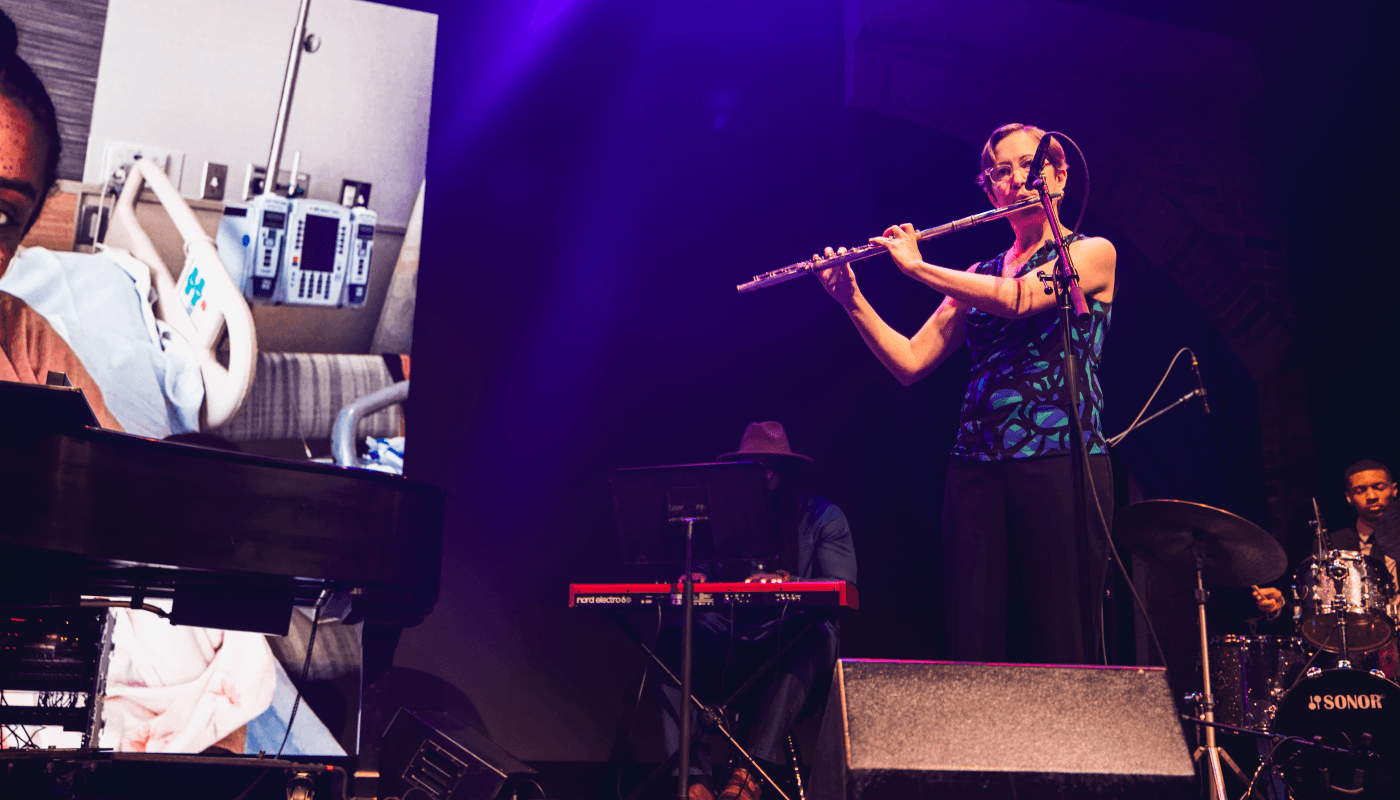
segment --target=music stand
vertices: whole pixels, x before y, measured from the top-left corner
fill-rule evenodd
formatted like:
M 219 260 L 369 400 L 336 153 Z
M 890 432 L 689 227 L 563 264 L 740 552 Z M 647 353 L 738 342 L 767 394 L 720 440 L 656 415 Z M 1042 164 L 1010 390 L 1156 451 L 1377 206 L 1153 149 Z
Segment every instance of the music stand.
M 687 700 L 704 713 L 707 708 L 692 695 L 694 561 L 764 561 L 777 558 L 780 551 L 779 533 L 771 522 L 765 470 L 758 462 L 713 463 L 618 469 L 611 478 L 623 560 L 626 564 L 680 564 L 682 568 L 682 629 L 680 734 L 678 799 L 687 798 L 692 719 Z M 719 727 L 735 749 L 772 785 L 777 786 L 724 726 Z M 647 648 L 649 654 L 669 676 L 670 671 L 654 652 Z
M 685 563 L 686 526 L 684 520 L 693 518 L 693 561 L 766 561 L 776 558 L 781 549 L 777 532 L 771 524 L 764 468 L 758 462 L 726 462 L 617 469 L 611 479 L 623 563 L 631 565 L 681 565 Z

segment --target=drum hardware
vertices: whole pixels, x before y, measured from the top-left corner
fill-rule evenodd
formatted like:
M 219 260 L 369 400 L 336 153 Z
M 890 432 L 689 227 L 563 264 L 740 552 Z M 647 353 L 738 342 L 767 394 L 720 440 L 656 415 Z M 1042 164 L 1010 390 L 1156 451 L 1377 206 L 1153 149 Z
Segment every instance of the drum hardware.
M 1394 594 L 1393 582 L 1386 567 L 1380 560 L 1350 550 L 1333 550 L 1307 558 L 1295 573 L 1294 584 L 1295 605 L 1294 618 L 1300 635 L 1312 645 L 1326 651 L 1339 653 L 1348 662 L 1352 653 L 1368 653 L 1381 649 L 1395 637 L 1395 624 L 1389 617 L 1388 606 Z
M 1333 583 L 1334 587 L 1333 599 L 1330 605 L 1333 614 L 1340 622 L 1333 624 L 1339 635 L 1341 657 L 1337 664 L 1338 668 L 1347 669 L 1351 668 L 1347 638 L 1347 630 L 1349 626 L 1346 620 L 1347 604 L 1339 598 L 1345 595 L 1345 579 L 1348 575 L 1348 569 L 1335 559 L 1326 567 L 1326 573 Z M 1321 523 L 1319 518 L 1319 528 Z
M 1347 638 L 1347 630 L 1349 626 L 1344 616 L 1347 612 L 1345 603 L 1334 599 L 1331 605 L 1333 613 L 1341 621 L 1335 627 L 1339 634 L 1340 650 L 1341 657 L 1337 663 L 1338 668 L 1347 669 L 1351 668 Z M 1334 597 L 1343 594 L 1343 579 L 1346 571 L 1335 564 L 1328 568 L 1329 576 L 1336 575 L 1333 579 L 1336 590 Z
M 1319 554 L 1331 550 L 1329 532 L 1325 525 L 1325 522 L 1320 512 L 1320 508 L 1314 496 L 1311 500 L 1314 513 L 1313 517 L 1309 524 L 1314 533 Z
M 1214 719 L 1225 731 L 1254 733 L 1262 742 L 1266 734 L 1292 734 L 1355 750 L 1374 750 L 1383 759 L 1400 744 L 1382 736 L 1371 744 L 1359 744 L 1372 728 L 1387 727 L 1387 723 L 1348 721 L 1330 728 L 1326 719 L 1298 719 L 1296 706 L 1306 703 L 1298 698 L 1339 693 L 1313 691 L 1317 677 L 1335 671 L 1344 675 L 1336 680 L 1365 684 L 1367 690 L 1343 693 L 1385 696 L 1380 705 L 1385 706 L 1396 689 L 1381 669 L 1354 668 L 1349 670 L 1312 667 L 1312 661 L 1327 651 L 1313 648 L 1300 638 L 1242 635 L 1224 635 L 1211 638 L 1210 659 L 1215 702 Z M 1278 779 L 1289 782 L 1301 798 L 1324 796 L 1322 770 L 1326 770 L 1332 783 L 1349 793 L 1359 786 L 1367 789 L 1364 797 L 1385 797 L 1387 774 L 1359 761 L 1360 755 L 1313 756 L 1303 753 L 1297 744 L 1281 745 L 1282 739 L 1274 738 L 1278 753 L 1265 746 L 1260 752 L 1263 756 L 1252 778 L 1241 781 L 1257 784 L 1266 767 L 1273 767 Z M 1231 751 L 1221 749 L 1222 768 L 1240 773 L 1228 759 Z M 1191 709 L 1201 700 L 1200 692 L 1186 695 L 1184 708 Z M 1295 707 L 1286 713 L 1282 726 L 1276 725 L 1279 708 Z M 1369 659 L 1380 660 L 1381 652 L 1368 653 Z M 1195 708 L 1196 718 L 1204 716 Z
M 1300 635 L 1315 647 L 1340 654 L 1338 668 L 1348 668 L 1352 652 L 1368 653 L 1382 648 L 1395 637 L 1395 625 L 1388 614 L 1388 605 L 1395 592 L 1393 581 L 1384 563 L 1356 551 L 1334 549 L 1314 497 L 1314 517 L 1310 522 L 1315 538 L 1314 553 L 1301 564 L 1294 577 L 1294 619 Z
M 1195 593 L 1202 672 L 1205 742 L 1193 756 L 1205 764 L 1209 800 L 1226 800 L 1221 758 L 1244 780 L 1243 773 L 1217 744 L 1206 619 L 1206 577 L 1214 585 L 1239 586 L 1266 583 L 1285 573 L 1288 559 L 1279 543 L 1266 531 L 1234 514 L 1201 504 L 1172 500 L 1152 500 L 1131 504 L 1115 515 L 1114 531 L 1135 554 L 1175 570 L 1194 569 L 1196 581 Z
M 1371 733 L 1361 733 L 1358 746 L 1335 746 L 1326 744 L 1322 735 L 1309 738 L 1265 732 L 1208 720 L 1184 714 L 1179 717 L 1186 722 L 1206 726 L 1208 730 L 1218 729 L 1270 740 L 1274 743 L 1271 752 L 1276 753 L 1287 745 L 1292 746 L 1285 760 L 1290 762 L 1306 752 L 1313 760 L 1325 764 L 1312 771 L 1305 768 L 1295 769 L 1296 774 L 1306 771 L 1312 775 L 1296 775 L 1291 783 L 1299 792 L 1298 797 L 1325 797 L 1334 789 L 1346 794 L 1360 794 L 1365 788 L 1366 767 L 1375 768 L 1384 760 L 1384 755 L 1373 750 L 1374 738 Z M 1341 763 L 1341 772 L 1349 773 L 1352 787 L 1342 787 L 1331 783 L 1331 769 L 1326 763 Z M 1262 762 L 1248 782 L 1244 798 L 1253 794 L 1255 785 L 1266 764 Z M 1242 772 L 1235 766 L 1235 772 L 1243 778 Z M 1229 755 L 1222 752 L 1222 756 L 1229 760 Z M 1317 787 L 1322 787 L 1322 793 L 1318 794 Z M 1375 786 L 1378 790 L 1385 787 Z
M 1280 703 L 1274 724 L 1276 769 L 1299 797 L 1331 796 L 1332 792 L 1371 797 L 1393 797 L 1396 766 L 1400 766 L 1400 687 L 1381 676 L 1363 670 L 1337 668 L 1313 672 L 1290 691 Z
M 1302 639 L 1232 636 L 1205 641 L 1204 584 L 1243 585 L 1268 582 L 1284 572 L 1287 556 L 1268 533 L 1229 513 L 1198 504 L 1174 501 L 1151 501 L 1129 505 L 1115 516 L 1115 531 L 1137 555 L 1181 571 L 1189 566 L 1197 573 L 1196 592 L 1202 651 L 1203 692 L 1186 695 L 1187 706 L 1197 708 L 1196 716 L 1182 719 L 1204 726 L 1206 743 L 1195 752 L 1203 763 L 1211 800 L 1223 798 L 1222 765 L 1244 776 L 1225 751 L 1215 744 L 1216 729 L 1269 739 L 1274 746 L 1249 781 L 1248 797 L 1269 764 L 1296 797 L 1308 798 L 1342 794 L 1375 797 L 1395 797 L 1394 776 L 1400 776 L 1400 687 L 1366 662 L 1385 664 L 1384 646 L 1396 637 L 1384 600 L 1395 590 L 1379 563 L 1353 551 L 1332 551 L 1319 515 L 1314 515 L 1319 547 L 1295 581 L 1295 613 Z M 1338 653 L 1338 665 L 1330 669 L 1312 665 L 1325 652 Z M 1357 668 L 1352 654 L 1367 656 Z M 1232 682 L 1231 669 L 1239 669 L 1240 679 Z

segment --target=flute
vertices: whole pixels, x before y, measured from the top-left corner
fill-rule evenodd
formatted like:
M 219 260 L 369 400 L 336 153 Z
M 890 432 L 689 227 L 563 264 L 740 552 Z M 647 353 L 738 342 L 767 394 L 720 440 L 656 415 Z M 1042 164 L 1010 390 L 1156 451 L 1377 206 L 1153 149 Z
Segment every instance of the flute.
M 870 258 L 885 252 L 884 246 L 874 243 L 869 243 L 850 250 L 843 254 L 806 260 L 754 277 L 751 281 L 738 285 L 737 290 L 742 293 L 777 284 L 823 269 Z M 921 241 L 935 238 L 986 222 L 998 219 L 1027 208 L 1040 206 L 1040 198 L 1032 198 L 1005 207 L 982 212 L 938 226 L 915 232 L 916 239 Z M 1051 198 L 1060 198 L 1061 192 L 1050 193 Z

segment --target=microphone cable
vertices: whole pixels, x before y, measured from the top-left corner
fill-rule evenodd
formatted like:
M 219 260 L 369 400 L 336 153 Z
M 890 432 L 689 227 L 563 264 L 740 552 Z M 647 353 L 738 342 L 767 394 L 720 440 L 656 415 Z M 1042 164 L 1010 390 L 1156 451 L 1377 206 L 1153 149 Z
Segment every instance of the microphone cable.
M 1086 215 L 1089 195 L 1090 183 L 1088 164 L 1082 150 L 1073 139 L 1059 131 L 1048 131 L 1044 136 L 1054 136 L 1070 144 L 1074 149 L 1083 168 L 1084 184 L 1081 200 L 1079 213 L 1071 233 L 1071 237 L 1078 233 Z
M 1183 347 L 1176 352 L 1159 382 L 1138 414 L 1124 431 L 1106 440 L 1107 444 L 1111 447 L 1117 446 L 1122 440 L 1139 426 L 1145 413 L 1165 383 L 1178 361 L 1184 353 L 1189 353 L 1193 361 L 1197 358 L 1194 353 L 1189 347 Z
M 1076 467 L 1083 469 L 1087 485 L 1104 532 L 1106 546 L 1105 559 L 1111 559 L 1126 582 L 1135 604 L 1141 615 L 1163 665 L 1167 665 L 1165 652 L 1144 603 L 1135 586 L 1112 539 L 1112 531 L 1099 498 L 1090 463 L 1088 448 L 1083 448 L 1083 464 Z M 1087 160 L 1081 148 L 1070 136 L 1058 131 L 1048 131 L 1045 135 L 1058 137 L 1074 149 L 1083 168 L 1084 184 L 1079 213 L 1070 236 L 1077 235 L 1086 217 L 1091 182 Z M 1095 590 L 1095 603 L 1098 609 L 1098 634 L 1099 642 L 1096 648 L 1107 662 L 1107 650 L 1103 591 L 1107 580 L 1108 566 L 1106 562 L 1100 572 L 1100 584 Z M 1126 433 L 1105 442 L 1111 448 Z M 1155 397 L 1165 379 L 1165 375 L 1151 397 Z M 1073 398 L 1071 402 L 1077 407 L 1078 398 Z M 1172 364 L 1181 356 L 1180 350 Z

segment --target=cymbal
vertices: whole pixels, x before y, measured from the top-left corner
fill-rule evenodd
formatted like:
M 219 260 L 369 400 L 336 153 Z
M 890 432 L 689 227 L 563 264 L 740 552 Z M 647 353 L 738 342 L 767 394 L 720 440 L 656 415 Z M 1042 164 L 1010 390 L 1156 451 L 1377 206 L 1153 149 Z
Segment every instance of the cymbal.
M 1242 586 L 1265 583 L 1281 576 L 1287 568 L 1287 557 L 1282 547 L 1269 533 L 1235 514 L 1203 504 L 1174 500 L 1150 500 L 1132 504 L 1118 511 L 1114 518 L 1114 532 L 1138 556 L 1192 573 L 1196 568 L 1195 545 L 1202 554 L 1203 579 L 1206 583 L 1224 586 Z

